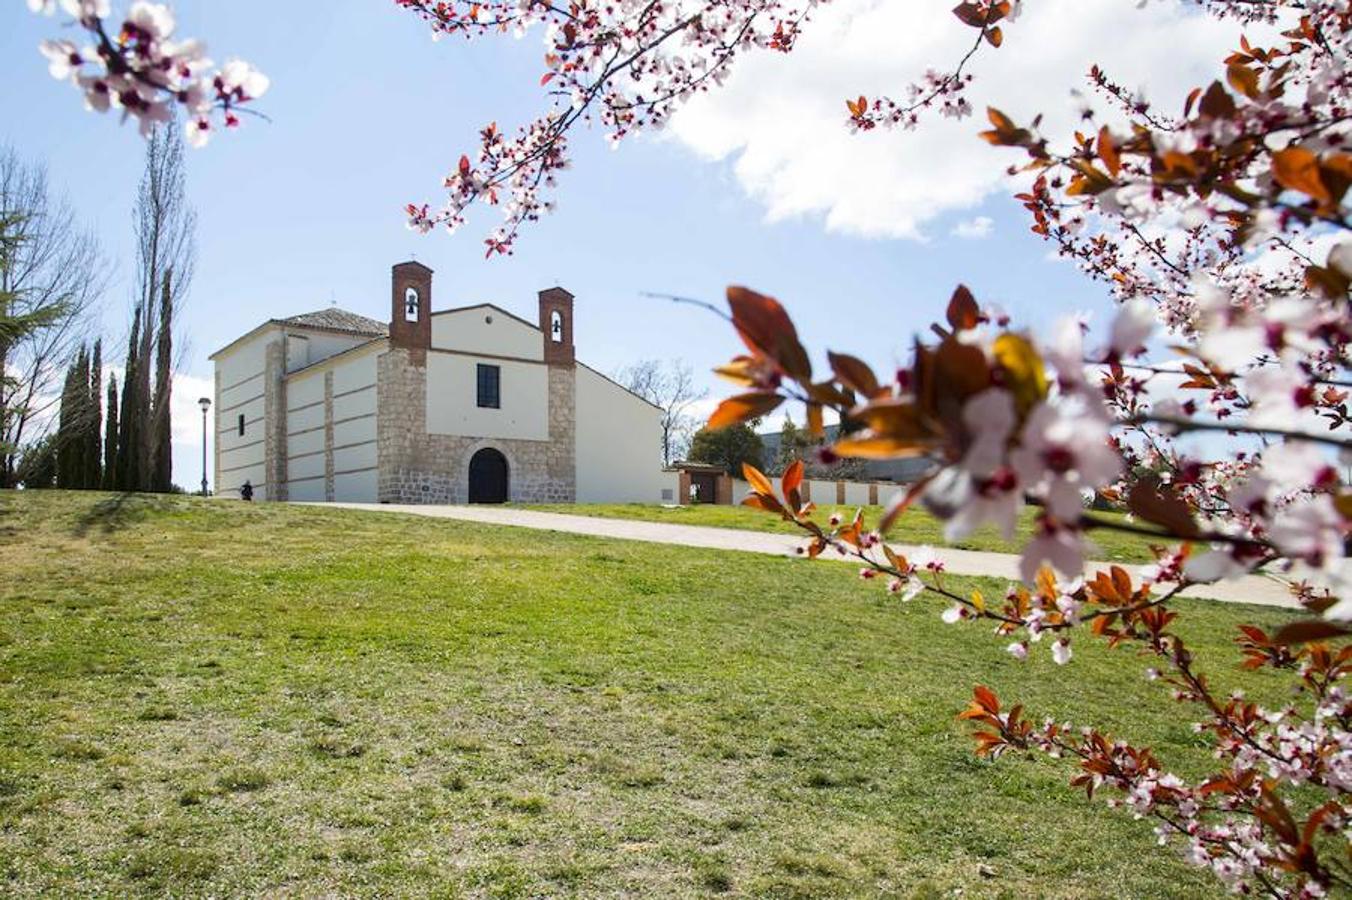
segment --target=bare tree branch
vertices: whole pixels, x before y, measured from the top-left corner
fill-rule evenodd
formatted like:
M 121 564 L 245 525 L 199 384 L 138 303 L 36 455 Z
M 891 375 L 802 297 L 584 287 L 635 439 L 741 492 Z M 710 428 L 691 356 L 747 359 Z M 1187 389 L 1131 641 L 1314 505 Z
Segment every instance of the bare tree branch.
M 106 285 L 108 266 L 93 233 L 78 226 L 68 201 L 51 195 L 44 165 L 26 162 L 10 147 L 0 147 L 0 216 L 16 218 L 12 231 L 16 239 L 8 264 L 0 275 L 0 293 L 12 297 L 7 315 L 24 316 L 52 306 L 61 306 L 61 313 L 46 324 L 10 341 L 0 342 L 0 486 L 13 486 L 21 446 L 44 436 L 52 424 L 52 413 L 61 396 L 60 383 L 67 365 L 87 335 L 92 315 Z

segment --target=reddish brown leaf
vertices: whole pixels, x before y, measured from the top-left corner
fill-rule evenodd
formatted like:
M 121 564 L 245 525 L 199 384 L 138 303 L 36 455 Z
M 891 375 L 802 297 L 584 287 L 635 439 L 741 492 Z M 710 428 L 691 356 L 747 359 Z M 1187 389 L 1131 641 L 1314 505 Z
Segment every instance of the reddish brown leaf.
M 978 3 L 972 2 L 964 2 L 953 8 L 952 13 L 964 24 L 970 27 L 983 28 L 986 24 L 986 13 Z
M 1322 203 L 1328 203 L 1331 199 L 1330 192 L 1321 179 L 1318 158 L 1312 151 L 1298 146 L 1292 146 L 1273 154 L 1272 165 L 1272 172 L 1275 179 L 1282 187 L 1305 194 Z
M 1257 98 L 1260 93 L 1258 73 L 1247 66 L 1237 63 L 1231 63 L 1227 68 L 1227 80 L 1231 87 L 1251 100 Z
M 761 494 L 773 496 L 774 492 L 772 483 L 760 470 L 748 463 L 743 462 L 741 468 L 743 478 L 754 492 Z
M 993 145 L 1000 146 L 1019 146 L 1029 143 L 1032 139 L 1032 135 L 1028 130 L 1015 126 L 1011 120 L 996 108 L 988 107 L 987 112 L 988 118 L 994 126 L 993 130 L 980 132 L 979 136 Z
M 869 366 L 861 360 L 851 355 L 828 352 L 828 359 L 836 378 L 841 384 L 866 398 L 870 398 L 878 392 L 879 388 L 877 378 Z
M 1233 98 L 1219 81 L 1213 81 L 1201 98 L 1198 108 L 1199 115 L 1209 118 L 1228 118 L 1234 114 L 1236 107 Z
M 1313 619 L 1291 623 L 1280 628 L 1271 638 L 1271 643 L 1278 645 L 1299 644 L 1352 634 L 1348 628 L 1327 620 Z
M 818 403 L 809 403 L 806 410 L 807 428 L 810 436 L 816 439 L 822 438 L 824 434 L 823 409 L 822 404 Z
M 706 424 L 707 428 L 714 430 L 754 419 L 769 413 L 783 403 L 783 398 L 773 392 L 753 392 L 734 396 L 723 400 L 715 410 Z
M 1334 268 L 1311 265 L 1305 268 L 1304 280 L 1307 287 L 1313 292 L 1330 299 L 1337 300 L 1345 298 L 1352 283 L 1346 275 Z
M 783 515 L 784 511 L 782 504 L 775 497 L 753 493 L 748 495 L 741 501 L 741 505 Z
M 998 714 L 1000 709 L 999 701 L 995 693 L 990 689 L 983 685 L 976 685 L 974 688 L 974 699 L 983 709 L 992 714 Z
M 783 492 L 786 497 L 792 492 L 798 489 L 803 479 L 804 467 L 802 460 L 794 460 L 786 469 L 781 479 L 781 485 Z
M 946 314 L 947 321 L 956 330 L 964 330 L 974 328 L 979 323 L 980 309 L 969 289 L 964 285 L 960 284 L 953 293 Z
M 1099 132 L 1098 141 L 1098 155 L 1105 165 L 1110 176 L 1116 178 L 1121 168 L 1121 161 L 1118 151 L 1107 126 L 1103 126 Z
M 888 436 L 847 438 L 837 442 L 831 448 L 833 452 L 842 457 L 870 459 L 887 459 L 917 456 L 925 454 L 932 445 Z
M 794 325 L 783 307 L 775 299 L 740 286 L 730 286 L 726 292 L 734 326 L 748 348 L 754 353 L 769 359 L 791 378 L 802 381 L 811 380 L 811 368 L 806 351 L 799 341 Z
M 1163 485 L 1155 478 L 1142 478 L 1128 491 L 1128 508 L 1144 520 L 1162 526 L 1171 534 L 1186 538 L 1196 538 L 1199 530 L 1185 501 L 1180 498 L 1171 486 Z

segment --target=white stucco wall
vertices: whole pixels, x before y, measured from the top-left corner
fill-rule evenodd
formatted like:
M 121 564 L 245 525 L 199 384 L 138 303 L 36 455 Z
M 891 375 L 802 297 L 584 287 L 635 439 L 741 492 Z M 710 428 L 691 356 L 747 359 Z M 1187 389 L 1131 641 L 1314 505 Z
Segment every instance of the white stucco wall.
M 869 487 L 868 483 L 855 482 L 845 482 L 845 504 L 852 506 L 862 506 L 868 504 L 869 492 Z
M 334 334 L 316 331 L 306 330 L 287 333 L 286 360 L 287 372 L 293 372 L 308 365 L 312 365 L 339 353 L 372 340 L 369 336 Z
M 432 348 L 536 360 L 543 360 L 543 339 L 539 329 L 490 306 L 478 306 L 465 309 L 432 314 Z
M 428 433 L 433 434 L 546 441 L 549 437 L 548 402 L 548 367 L 540 364 L 445 353 L 429 352 L 427 358 L 426 418 Z M 500 409 L 477 407 L 477 367 L 480 363 L 498 366 L 500 370 Z
M 358 502 L 375 502 L 378 496 L 376 426 L 377 392 L 377 350 L 361 353 L 333 363 L 333 444 L 334 498 L 339 501 Z
M 665 504 L 679 504 L 681 500 L 679 489 L 680 474 L 676 470 L 667 471 L 660 471 L 657 481 L 658 491 L 658 502 Z
M 372 470 L 363 472 L 335 474 L 334 483 L 335 499 L 340 501 L 373 503 L 377 501 L 378 491 L 378 479 L 376 471 Z
M 266 329 L 251 338 L 217 354 L 214 361 L 218 377 L 216 395 L 213 400 L 217 447 L 216 464 L 213 482 L 218 493 L 232 494 L 248 479 L 261 497 L 266 483 L 266 469 L 264 464 L 265 374 L 267 345 L 282 340 L 279 329 Z M 245 433 L 241 436 L 237 428 L 240 414 L 245 418 Z
M 576 499 L 578 503 L 662 502 L 662 488 L 675 488 L 670 473 L 662 472 L 660 411 L 587 367 L 579 364 L 576 368 Z
M 908 486 L 885 484 L 879 484 L 878 491 L 878 500 L 879 504 L 885 506 L 891 502 L 894 498 L 908 490 Z
M 315 365 L 287 377 L 287 491 L 289 499 L 297 501 L 324 501 L 327 497 L 326 480 L 329 452 L 333 453 L 334 497 L 338 500 L 374 502 L 376 498 L 374 472 L 376 465 L 376 357 L 384 345 L 374 345 L 370 350 L 358 351 L 352 356 Z M 332 373 L 332 423 L 326 419 L 325 380 Z M 326 450 L 325 428 L 331 424 L 333 429 L 333 445 Z
M 325 379 L 323 370 L 312 369 L 286 379 L 287 432 L 286 453 L 287 498 L 293 500 L 322 500 L 326 498 L 324 438 L 325 427 L 324 386 Z M 292 357 L 299 342 L 289 336 L 287 340 L 287 358 Z

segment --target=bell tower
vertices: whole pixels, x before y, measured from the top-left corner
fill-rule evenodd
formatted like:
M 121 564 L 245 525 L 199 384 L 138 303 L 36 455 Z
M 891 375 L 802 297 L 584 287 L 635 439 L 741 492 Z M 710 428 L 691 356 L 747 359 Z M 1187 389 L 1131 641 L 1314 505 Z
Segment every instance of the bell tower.
M 411 350 L 427 350 L 431 343 L 431 311 L 433 270 L 415 260 L 393 265 L 392 270 L 392 302 L 389 329 L 391 343 L 395 346 Z
M 543 354 L 545 362 L 551 365 L 571 366 L 575 363 L 573 317 L 573 295 L 560 286 L 539 291 L 539 326 L 543 336 Z

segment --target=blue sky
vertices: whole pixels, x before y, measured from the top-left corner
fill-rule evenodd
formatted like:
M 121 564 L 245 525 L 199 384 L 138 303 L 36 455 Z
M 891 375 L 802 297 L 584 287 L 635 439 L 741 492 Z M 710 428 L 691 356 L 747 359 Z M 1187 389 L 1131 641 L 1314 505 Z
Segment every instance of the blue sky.
M 629 141 L 613 152 L 598 132 L 574 138 L 575 166 L 561 180 L 558 212 L 523 234 L 514 257 L 484 260 L 481 239 L 497 222 L 495 210 L 479 209 L 461 233 L 420 236 L 405 229 L 401 208 L 408 201 L 437 201 L 438 182 L 489 120 L 513 127 L 539 111 L 540 38 L 432 42 L 422 24 L 390 2 L 331 2 L 319 16 L 310 3 L 182 1 L 176 4 L 181 34 L 206 38 L 217 61 L 238 55 L 270 75 L 273 87 L 258 107 L 269 116 L 189 154 L 189 191 L 199 216 L 199 261 L 184 324 L 191 345 L 183 372 L 206 383 L 212 372 L 206 355 L 263 320 L 336 304 L 373 317 L 388 318 L 390 264 L 413 256 L 435 269 L 434 307 L 489 301 L 533 319 L 536 290 L 559 283 L 576 295 L 579 358 L 607 373 L 645 357 L 680 357 L 704 374 L 738 349 L 733 332 L 705 312 L 641 296 L 646 290 L 720 300 L 727 284 L 742 283 L 782 299 L 815 349 L 849 349 L 884 367 L 904 360 L 911 336 L 940 315 L 956 282 L 967 282 L 981 300 L 997 300 L 1036 331 L 1067 311 L 1107 309 L 1103 293 L 1066 264 L 1048 259 L 1048 246 L 1029 233 L 1022 210 L 990 182 L 956 185 L 949 204 L 890 183 L 879 165 L 906 170 L 923 183 L 927 165 L 980 149 L 978 120 L 951 123 L 906 156 L 901 142 L 895 167 L 875 143 L 857 162 L 862 177 L 895 206 L 899 238 L 876 224 L 892 207 L 870 209 L 868 222 L 851 223 L 852 210 L 834 205 L 832 179 L 850 178 L 850 149 L 824 173 L 828 192 L 779 209 L 766 192 L 794 197 L 802 160 L 756 166 L 773 134 L 731 133 L 720 121 L 751 121 L 774 100 L 755 79 L 782 83 L 781 60 L 765 61 L 672 135 Z M 0 139 L 28 158 L 46 162 L 52 183 L 99 234 L 115 270 L 104 308 L 104 336 L 116 346 L 123 340 L 132 275 L 131 210 L 144 147 L 134 127 L 85 111 L 74 87 L 50 79 L 36 44 L 61 32 L 60 20 L 35 16 L 11 2 L 0 29 Z M 175 447 L 175 481 L 194 486 L 200 477 L 200 446 L 181 423 Z M 990 234 L 974 240 L 949 233 L 978 215 L 991 218 Z M 822 142 L 841 140 L 833 111 L 818 125 Z M 1054 96 L 1036 91 L 1038 103 L 1071 108 L 1063 86 Z M 833 65 L 825 47 L 797 71 Z M 834 110 L 838 93 L 826 78 L 820 108 Z M 851 76 L 866 83 L 894 73 L 863 69 Z M 862 14 L 881 14 L 875 0 L 851 0 Z M 1009 157 L 975 156 L 996 171 Z M 966 36 L 945 22 L 941 41 Z M 710 390 L 726 390 L 709 375 Z

